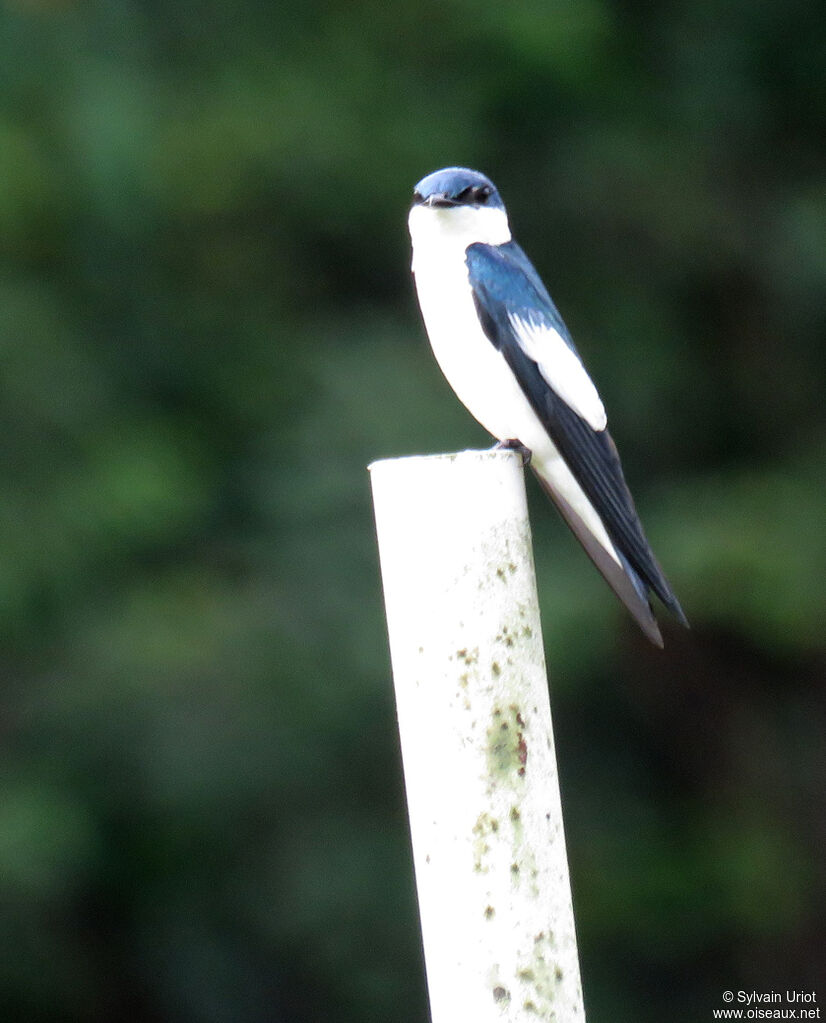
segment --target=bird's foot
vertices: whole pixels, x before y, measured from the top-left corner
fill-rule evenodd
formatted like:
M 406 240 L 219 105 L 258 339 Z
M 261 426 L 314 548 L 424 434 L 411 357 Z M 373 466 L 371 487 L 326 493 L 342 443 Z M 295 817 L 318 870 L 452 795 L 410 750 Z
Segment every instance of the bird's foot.
M 532 454 L 531 450 L 525 446 L 522 442 L 517 439 L 507 439 L 498 441 L 494 446 L 492 450 L 514 450 L 521 456 L 523 468 L 530 465 Z

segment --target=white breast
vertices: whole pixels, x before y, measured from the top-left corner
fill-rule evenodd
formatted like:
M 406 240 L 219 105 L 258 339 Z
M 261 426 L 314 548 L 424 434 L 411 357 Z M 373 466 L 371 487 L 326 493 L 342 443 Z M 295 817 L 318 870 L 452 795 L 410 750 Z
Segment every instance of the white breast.
M 511 432 L 529 415 L 535 420 L 529 405 L 503 358 L 483 332 L 476 312 L 465 259 L 467 245 L 481 241 L 499 245 L 511 239 L 505 211 L 469 208 L 435 209 L 414 206 L 410 214 L 409 223 L 413 246 L 413 268 L 420 305 L 432 348 L 442 371 L 459 398 L 477 420 L 498 439 L 512 439 L 518 434 Z
M 533 410 L 507 363 L 482 330 L 473 298 L 465 257 L 467 246 L 474 243 L 503 244 L 511 239 L 505 211 L 467 208 L 437 209 L 414 206 L 408 221 L 413 245 L 413 267 L 420 307 L 434 354 L 444 375 L 466 408 L 497 440 L 518 440 L 532 451 L 532 465 L 554 490 L 562 495 L 612 557 L 619 562 L 616 552 L 595 509 L 579 486 Z

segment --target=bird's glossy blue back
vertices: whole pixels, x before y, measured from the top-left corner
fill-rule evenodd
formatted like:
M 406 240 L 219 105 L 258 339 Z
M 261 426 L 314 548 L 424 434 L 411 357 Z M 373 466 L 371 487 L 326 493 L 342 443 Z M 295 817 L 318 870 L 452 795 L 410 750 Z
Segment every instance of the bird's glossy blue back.
M 487 297 L 491 315 L 505 317 L 515 315 L 537 325 L 546 325 L 557 331 L 571 350 L 579 356 L 569 331 L 542 281 L 530 260 L 518 244 L 512 241 L 499 246 L 476 244 L 468 247 L 466 258 L 472 288 L 481 297 Z

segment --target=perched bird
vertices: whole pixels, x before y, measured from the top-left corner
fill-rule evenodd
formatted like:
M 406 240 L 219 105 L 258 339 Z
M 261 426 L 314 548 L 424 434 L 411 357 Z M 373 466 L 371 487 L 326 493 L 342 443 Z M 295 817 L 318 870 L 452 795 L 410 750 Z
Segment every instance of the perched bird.
M 564 323 L 531 262 L 511 236 L 506 211 L 497 189 L 487 177 L 473 170 L 451 166 L 424 177 L 415 187 L 409 221 L 413 250 L 413 270 L 421 310 L 434 354 L 447 380 L 472 415 L 503 445 L 528 449 L 532 470 L 604 577 L 653 643 L 662 646 L 662 638 L 649 601 L 652 590 L 682 624 L 688 625 L 678 601 L 650 549 L 623 474 L 617 450 L 608 430 L 605 408 Z

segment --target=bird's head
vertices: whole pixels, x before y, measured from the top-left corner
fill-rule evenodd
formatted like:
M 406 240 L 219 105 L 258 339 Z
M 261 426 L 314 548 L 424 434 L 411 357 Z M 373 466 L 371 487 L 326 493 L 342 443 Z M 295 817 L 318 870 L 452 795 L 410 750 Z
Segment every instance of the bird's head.
M 459 207 L 495 209 L 504 210 L 504 206 L 495 185 L 483 174 L 466 168 L 452 167 L 436 171 L 423 178 L 415 187 L 413 194 L 414 205 L 421 205 L 428 208 L 450 209 Z
M 421 179 L 415 187 L 409 221 L 411 235 L 416 246 L 417 236 L 438 234 L 444 242 L 452 241 L 465 247 L 476 242 L 499 245 L 511 239 L 505 207 L 495 186 L 485 175 L 467 168 L 449 167 L 434 172 Z

